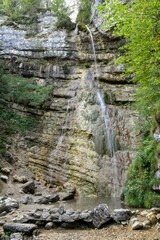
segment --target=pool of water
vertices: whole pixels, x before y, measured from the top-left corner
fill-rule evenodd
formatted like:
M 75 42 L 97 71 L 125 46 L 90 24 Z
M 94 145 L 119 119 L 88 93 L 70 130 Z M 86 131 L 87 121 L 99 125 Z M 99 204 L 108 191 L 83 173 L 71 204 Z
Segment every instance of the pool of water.
M 88 209 L 89 210 L 93 210 L 94 208 L 95 207 L 102 203 L 103 203 L 107 204 L 110 210 L 113 210 L 118 208 L 122 208 L 122 204 L 120 199 L 119 198 L 115 198 L 97 197 L 92 198 L 88 197 L 79 197 L 81 198 L 76 198 L 72 200 L 63 201 L 56 204 L 58 208 L 58 206 L 63 205 L 65 209 L 70 209 L 70 208 L 74 210 L 84 210 Z

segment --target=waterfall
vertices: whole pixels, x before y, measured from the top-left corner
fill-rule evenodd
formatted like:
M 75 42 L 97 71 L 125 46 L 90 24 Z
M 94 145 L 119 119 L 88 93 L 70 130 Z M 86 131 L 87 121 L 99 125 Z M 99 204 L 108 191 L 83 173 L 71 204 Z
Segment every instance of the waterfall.
M 69 111 L 71 103 L 71 99 L 69 99 L 67 105 L 66 113 L 66 117 L 64 123 L 62 124 L 61 133 L 61 134 L 58 140 L 56 147 L 54 151 L 54 155 L 57 156 L 57 152 L 60 148 L 64 139 L 66 133 L 67 125 L 68 127 L 69 115 Z
M 104 100 L 103 96 L 98 87 L 99 80 L 97 63 L 96 54 L 93 36 L 91 31 L 89 27 L 86 24 L 86 27 L 90 35 L 91 42 L 94 59 L 95 71 L 95 75 L 96 83 L 95 80 L 93 85 L 95 88 L 96 94 L 100 107 L 102 118 L 104 122 L 105 126 L 105 133 L 107 140 L 107 149 L 111 158 L 112 167 L 113 173 L 113 189 L 112 193 L 113 197 L 117 197 L 118 193 L 118 188 L 119 184 L 118 177 L 118 165 L 116 156 L 115 151 L 115 138 L 110 116 L 109 109 L 107 105 Z

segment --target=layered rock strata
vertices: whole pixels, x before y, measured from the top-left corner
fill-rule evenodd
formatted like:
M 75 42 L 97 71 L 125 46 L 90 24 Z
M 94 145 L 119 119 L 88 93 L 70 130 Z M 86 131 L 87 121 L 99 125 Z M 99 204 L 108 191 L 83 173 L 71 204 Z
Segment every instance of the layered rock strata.
M 11 26 L 6 26 L 3 18 L 1 19 L 0 38 L 1 43 L 0 56 L 7 72 L 19 74 L 25 77 L 35 77 L 38 85 L 46 85 L 50 83 L 54 85 L 53 95 L 46 107 L 42 109 L 36 109 L 27 107 L 13 103 L 11 103 L 15 111 L 33 114 L 39 118 L 40 125 L 35 132 L 29 133 L 24 136 L 14 136 L 14 140 L 8 151 L 12 154 L 13 159 L 17 162 L 17 168 L 27 164 L 34 173 L 37 179 L 52 184 L 58 184 L 62 185 L 67 182 L 76 186 L 78 194 L 93 195 L 105 195 L 113 193 L 113 195 L 119 196 L 123 188 L 125 180 L 125 174 L 128 167 L 134 156 L 138 142 L 134 127 L 138 117 L 136 113 L 130 108 L 130 104 L 133 100 L 132 94 L 135 86 L 121 76 L 122 70 L 122 66 L 115 66 L 114 61 L 117 55 L 118 47 L 124 44 L 122 40 L 114 38 L 108 34 L 104 35 L 100 34 L 92 25 L 90 28 L 94 38 L 97 63 L 95 67 L 94 56 L 88 31 L 81 31 L 77 28 L 71 32 L 64 30 L 57 30 L 55 26 L 56 19 L 51 12 L 47 11 L 46 13 L 40 14 L 37 23 L 36 34 L 32 37 L 27 34 L 27 30 L 25 26 L 18 26 L 18 29 Z M 97 91 L 99 91 L 106 103 L 110 124 L 114 137 L 109 140 L 107 138 L 105 121 L 102 115 L 102 111 L 97 96 Z M 108 141 L 112 141 L 115 146 L 114 157 L 110 155 L 108 147 Z M 98 69 L 98 81 L 97 83 L 96 68 Z

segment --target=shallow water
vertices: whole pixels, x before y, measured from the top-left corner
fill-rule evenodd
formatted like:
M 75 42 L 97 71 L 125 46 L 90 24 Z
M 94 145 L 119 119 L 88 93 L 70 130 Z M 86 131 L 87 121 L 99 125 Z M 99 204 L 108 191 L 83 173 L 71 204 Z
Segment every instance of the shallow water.
M 81 209 L 79 210 L 84 210 L 88 209 L 89 210 L 93 210 L 94 208 L 95 207 L 102 203 L 103 203 L 107 204 L 110 210 L 113 210 L 118 208 L 122 208 L 122 204 L 120 199 L 119 198 L 115 198 L 97 197 L 92 198 L 86 197 L 80 197 L 82 198 L 78 198 L 71 200 L 63 201 L 56 204 L 58 206 L 63 205 L 65 209 L 70 209 L 76 210 Z

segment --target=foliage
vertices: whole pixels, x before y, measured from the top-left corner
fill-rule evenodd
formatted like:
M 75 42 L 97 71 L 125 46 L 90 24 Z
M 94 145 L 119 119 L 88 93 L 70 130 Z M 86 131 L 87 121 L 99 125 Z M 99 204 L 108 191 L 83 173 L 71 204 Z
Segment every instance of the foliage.
M 52 87 L 50 86 L 40 86 L 36 84 L 35 79 L 31 78 L 25 78 L 15 75 L 11 75 L 7 74 L 9 75 L 5 75 L 2 77 L 3 81 L 5 81 L 7 85 L 8 91 L 5 95 L 4 97 L 7 101 L 11 101 L 17 103 L 31 106 L 35 107 L 39 107 L 49 99 L 52 92 Z
M 70 16 L 72 13 L 72 12 L 66 5 L 65 0 L 52 0 L 52 3 L 51 8 L 57 18 L 57 25 L 56 23 L 57 28 L 63 29 L 64 28 L 68 30 L 73 30 L 75 28 L 75 24 L 71 22 Z
M 129 205 L 137 207 L 149 207 L 160 198 L 157 194 L 152 191 L 153 186 L 157 180 L 154 177 L 156 166 L 156 160 L 155 151 L 156 147 L 154 141 L 150 136 L 154 117 L 160 109 L 160 78 L 159 69 L 160 53 L 159 49 L 160 45 L 160 13 L 159 15 L 160 4 L 160 0 L 154 0 L 150 1 L 146 0 L 133 0 L 127 1 L 129 4 L 122 4 L 121 1 L 117 0 L 112 1 L 106 0 L 105 4 L 100 6 L 101 13 L 104 14 L 106 21 L 106 26 L 103 26 L 108 29 L 113 28 L 115 36 L 120 36 L 126 38 L 126 44 L 121 49 L 121 55 L 116 62 L 124 64 L 124 75 L 131 78 L 131 79 L 137 86 L 137 90 L 135 95 L 136 103 L 136 107 L 140 114 L 143 125 L 141 128 L 141 132 L 144 137 L 136 158 L 130 166 L 128 171 L 125 192 L 125 200 Z
M 133 81 L 138 84 L 138 89 L 135 97 L 137 98 L 138 108 L 142 114 L 147 115 L 154 114 L 158 107 L 160 109 L 160 99 L 159 95 L 160 89 L 160 76 L 159 72 L 160 50 L 159 52 L 160 44 L 160 16 L 159 18 L 160 1 L 156 0 L 151 1 L 145 0 L 133 0 L 129 1 L 129 4 L 121 4 L 119 0 L 113 1 L 106 1 L 106 5 L 101 7 L 101 10 L 105 13 L 106 11 L 106 19 L 107 27 L 114 26 L 114 34 L 117 36 L 121 36 L 127 39 L 126 45 L 122 47 L 123 55 L 119 57 L 118 62 L 124 63 L 125 74 L 130 76 L 134 74 Z
M 94 1 L 90 0 L 80 0 L 79 10 L 76 21 L 78 23 L 88 24 L 90 22 L 91 10 L 92 2 Z
M 144 138 L 140 147 L 136 158 L 131 165 L 128 171 L 126 184 L 125 193 L 124 191 L 125 199 L 126 203 L 133 207 L 144 207 L 148 208 L 153 206 L 159 203 L 160 201 L 160 196 L 153 191 L 153 186 L 157 184 L 160 184 L 160 180 L 156 179 L 154 176 L 156 163 L 155 154 L 156 144 L 154 140 L 149 136 Z
M 26 23 L 26 19 L 29 23 L 35 20 L 36 18 L 37 9 L 39 8 L 40 0 L 1 0 L 0 4 L 1 8 L 1 12 L 5 14 L 9 17 L 9 20 L 14 21 L 20 23 Z

